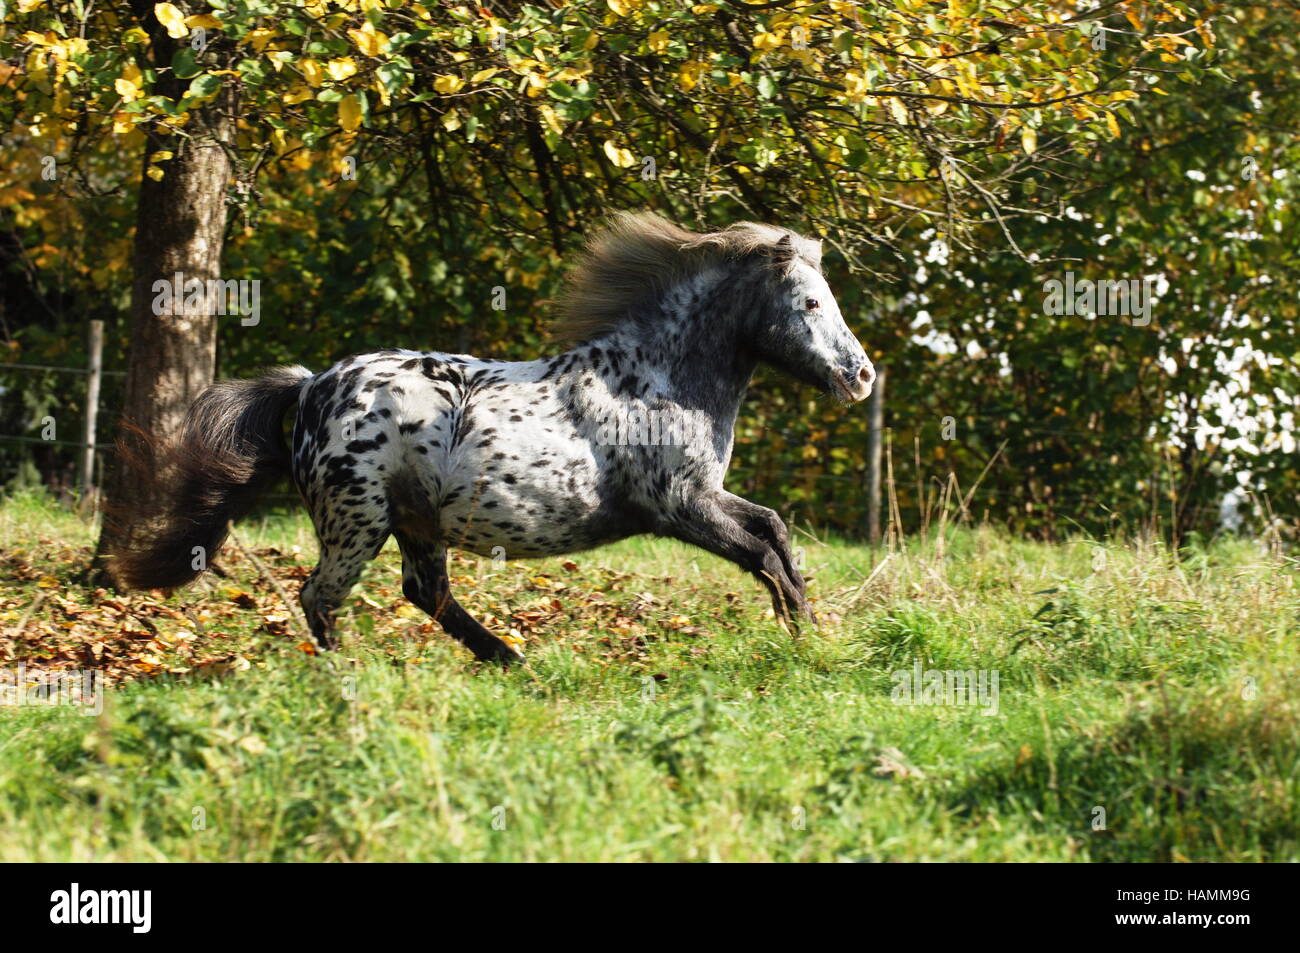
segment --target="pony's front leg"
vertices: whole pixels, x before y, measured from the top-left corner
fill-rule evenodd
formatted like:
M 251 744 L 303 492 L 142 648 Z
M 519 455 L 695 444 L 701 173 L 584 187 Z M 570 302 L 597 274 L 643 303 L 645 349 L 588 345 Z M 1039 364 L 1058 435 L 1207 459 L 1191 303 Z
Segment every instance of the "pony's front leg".
M 770 543 L 748 531 L 736 517 L 726 499 L 730 494 L 712 492 L 691 500 L 686 510 L 668 517 L 659 532 L 700 547 L 732 562 L 756 576 L 769 590 L 777 617 L 797 626 L 796 614 L 802 613 L 814 619 L 804 594 L 787 573 L 782 558 Z
M 787 576 L 801 594 L 806 597 L 806 585 L 790 546 L 789 533 L 783 521 L 775 511 L 724 491 L 720 495 L 722 505 L 750 534 L 768 543 L 777 552 Z

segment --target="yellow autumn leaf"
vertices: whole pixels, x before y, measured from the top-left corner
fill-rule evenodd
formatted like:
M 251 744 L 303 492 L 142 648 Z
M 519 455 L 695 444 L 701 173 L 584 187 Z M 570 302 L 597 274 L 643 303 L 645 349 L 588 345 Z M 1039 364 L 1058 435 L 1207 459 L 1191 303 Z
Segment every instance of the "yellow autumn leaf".
M 652 32 L 647 40 L 648 48 L 653 52 L 661 52 L 668 47 L 670 39 L 668 32 L 663 30 Z
M 1112 136 L 1117 138 L 1122 134 L 1118 123 L 1113 113 L 1107 112 L 1105 116 L 1106 125 Z
M 310 89 L 304 86 L 297 86 L 284 95 L 283 102 L 290 105 L 313 99 L 314 95 Z
M 350 57 L 331 59 L 326 66 L 326 71 L 335 82 L 342 82 L 351 76 L 356 74 L 358 68 L 354 60 Z
M 617 146 L 612 140 L 606 140 L 603 146 L 604 151 L 606 155 L 612 163 L 621 168 L 627 168 L 633 166 L 636 160 L 632 153 L 628 150 Z
M 1037 147 L 1037 137 L 1036 130 L 1027 124 L 1021 127 L 1021 143 L 1024 150 L 1027 155 L 1033 155 Z
M 294 54 L 290 51 L 275 51 L 266 54 L 276 72 L 281 72 L 284 65 L 292 62 Z M 228 73 L 231 75 L 238 75 L 237 71 L 209 71 L 213 76 L 219 73 Z
M 128 62 L 121 75 L 115 82 L 115 91 L 128 102 L 133 101 L 141 96 L 142 74 L 138 66 L 133 62 Z
M 557 134 L 562 134 L 564 130 L 564 126 L 554 108 L 546 104 L 539 106 L 539 111 L 547 127 Z
M 315 88 L 321 87 L 323 80 L 323 71 L 321 66 L 317 61 L 310 59 L 304 59 L 298 63 L 299 68 L 308 84 Z
M 476 85 L 485 82 L 490 79 L 498 73 L 497 68 L 488 68 L 477 72 L 472 75 L 470 79 L 470 85 Z
M 453 94 L 459 91 L 465 85 L 464 81 L 461 77 L 453 75 L 440 75 L 434 81 L 434 87 L 436 91 L 445 95 Z
M 370 22 L 366 20 L 360 29 L 349 29 L 347 32 L 362 53 L 369 56 L 378 56 L 381 50 L 388 42 L 388 37 L 384 34 L 377 31 Z
M 261 28 L 250 31 L 245 37 L 243 42 L 249 42 L 257 53 L 262 53 L 270 42 L 277 34 L 276 30 L 268 28 Z
M 862 102 L 869 90 L 869 82 L 862 72 L 854 71 L 847 71 L 844 75 L 845 92 L 843 98 L 851 102 Z
M 141 91 L 131 81 L 124 78 L 119 78 L 115 80 L 115 91 L 127 102 L 133 101 L 141 96 Z
M 209 14 L 196 14 L 185 17 L 184 22 L 186 26 L 192 29 L 196 28 L 209 29 L 219 29 L 223 26 L 222 21 Z
M 355 131 L 360 124 L 361 116 L 361 109 L 358 96 L 353 95 L 346 97 L 339 101 L 338 108 L 338 118 L 340 127 L 349 132 Z
M 155 165 L 150 165 L 145 172 L 153 181 L 160 181 L 164 176 L 164 170 L 160 167 Z
M 51 51 L 57 59 L 64 61 L 88 52 L 89 45 L 87 40 L 77 37 L 73 37 L 51 46 Z
M 446 131 L 451 132 L 461 128 L 463 123 L 460 115 L 453 109 L 444 114 L 441 124 Z
M 188 34 L 184 14 L 174 5 L 170 3 L 156 3 L 154 7 L 154 13 L 159 22 L 166 28 L 169 36 L 175 39 L 185 38 Z
M 525 77 L 525 94 L 530 98 L 536 98 L 546 87 L 550 81 L 537 72 L 529 71 Z
M 907 111 L 901 100 L 896 95 L 888 98 L 887 104 L 889 112 L 896 122 L 902 125 L 906 125 L 909 120 Z
M 687 61 L 680 66 L 679 73 L 679 82 L 683 89 L 688 92 L 695 88 L 703 74 L 707 68 L 707 64 L 697 61 Z

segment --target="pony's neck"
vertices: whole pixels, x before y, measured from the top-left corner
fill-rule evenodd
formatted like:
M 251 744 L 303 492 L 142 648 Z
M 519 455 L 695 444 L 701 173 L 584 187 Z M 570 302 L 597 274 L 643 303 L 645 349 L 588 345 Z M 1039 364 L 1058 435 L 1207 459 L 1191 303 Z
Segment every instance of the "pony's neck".
M 734 276 L 720 269 L 712 269 L 677 284 L 640 315 L 606 337 L 605 341 L 634 357 L 641 366 L 668 381 L 672 398 L 684 406 L 709 410 L 721 418 L 733 421 L 758 362 L 750 330 L 758 303 L 735 287 Z

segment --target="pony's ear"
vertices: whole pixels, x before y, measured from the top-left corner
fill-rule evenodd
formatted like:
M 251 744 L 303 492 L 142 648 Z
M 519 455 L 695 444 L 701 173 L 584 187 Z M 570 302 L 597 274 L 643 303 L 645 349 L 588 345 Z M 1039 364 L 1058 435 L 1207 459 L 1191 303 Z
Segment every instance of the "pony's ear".
M 795 256 L 795 249 L 789 233 L 785 233 L 778 240 L 767 247 L 766 252 L 767 256 L 774 265 L 783 266 L 792 262 Z

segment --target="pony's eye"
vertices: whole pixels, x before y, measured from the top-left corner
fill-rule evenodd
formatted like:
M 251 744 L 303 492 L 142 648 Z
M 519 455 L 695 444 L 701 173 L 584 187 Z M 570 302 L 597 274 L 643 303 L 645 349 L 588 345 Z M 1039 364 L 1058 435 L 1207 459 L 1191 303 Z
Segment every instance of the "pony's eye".
M 813 298 L 807 298 L 805 304 L 806 310 L 810 311 L 817 310 L 820 306 L 818 301 Z

